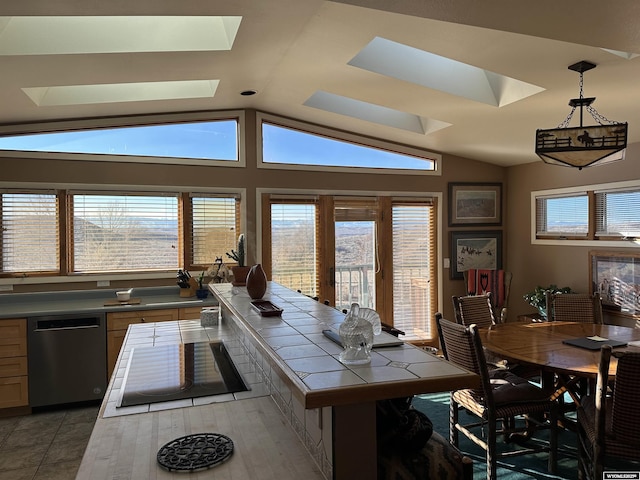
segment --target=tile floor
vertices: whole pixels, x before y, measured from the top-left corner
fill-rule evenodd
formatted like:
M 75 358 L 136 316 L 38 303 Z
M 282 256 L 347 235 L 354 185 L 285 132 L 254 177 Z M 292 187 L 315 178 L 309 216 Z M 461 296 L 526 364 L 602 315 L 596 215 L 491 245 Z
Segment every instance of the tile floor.
M 0 480 L 74 480 L 91 433 L 99 410 L 99 404 L 88 406 L 83 406 L 61 410 L 40 411 L 30 415 L 6 418 L 0 418 Z

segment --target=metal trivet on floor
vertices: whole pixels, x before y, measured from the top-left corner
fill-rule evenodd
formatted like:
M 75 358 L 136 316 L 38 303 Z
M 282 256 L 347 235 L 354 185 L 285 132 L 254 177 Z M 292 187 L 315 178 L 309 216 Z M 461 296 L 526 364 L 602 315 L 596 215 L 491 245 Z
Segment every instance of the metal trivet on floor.
M 158 451 L 157 458 L 158 463 L 164 468 L 169 471 L 176 471 L 189 472 L 208 469 L 225 461 L 232 455 L 234 446 L 232 440 L 225 435 L 213 433 L 201 433 L 184 436 L 176 439 L 166 444 Z

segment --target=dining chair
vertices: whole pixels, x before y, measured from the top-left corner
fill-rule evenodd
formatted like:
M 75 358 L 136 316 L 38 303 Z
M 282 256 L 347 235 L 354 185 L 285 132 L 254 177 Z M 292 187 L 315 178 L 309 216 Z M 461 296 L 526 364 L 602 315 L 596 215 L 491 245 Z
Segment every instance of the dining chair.
M 453 296 L 452 301 L 457 323 L 468 326 L 474 324 L 479 328 L 487 328 L 496 324 L 496 319 L 491 301 L 491 291 L 482 295 Z M 530 379 L 536 377 L 540 376 L 540 370 L 533 367 L 516 364 L 489 352 L 485 351 L 485 358 L 489 368 L 507 368 L 517 375 Z
M 546 310 L 549 321 L 561 321 L 580 322 L 602 324 L 603 320 L 602 307 L 600 295 L 597 292 L 592 295 L 579 293 L 553 293 L 546 291 Z
M 457 323 L 465 325 L 475 324 L 480 328 L 485 328 L 495 324 L 496 320 L 491 300 L 491 293 L 490 292 L 480 295 L 451 296 Z
M 612 353 L 612 346 L 604 345 L 601 350 L 595 394 L 583 398 L 577 411 L 578 431 L 578 479 L 602 480 L 605 467 L 615 468 L 616 461 L 639 462 L 633 470 L 640 471 L 640 409 L 638 409 L 637 401 L 640 395 L 640 351 L 617 351 Z M 612 355 L 618 358 L 615 380 L 611 389 L 608 374 Z M 628 470 L 629 464 L 622 464 L 618 468 Z
M 482 295 L 488 293 L 492 293 L 491 302 L 495 318 L 497 322 L 505 322 L 507 319 L 507 309 L 511 283 L 512 281 L 512 273 L 501 269 L 470 269 L 463 272 L 465 291 L 465 295 Z
M 548 461 L 548 468 L 551 473 L 556 471 L 557 439 L 557 404 L 549 400 L 549 393 L 523 378 L 503 369 L 489 371 L 483 352 L 482 344 L 475 325 L 466 326 L 444 319 L 439 312 L 436 316 L 438 332 L 444 357 L 456 365 L 478 374 L 481 380 L 481 387 L 477 389 L 465 389 L 452 391 L 450 395 L 450 441 L 455 447 L 459 446 L 459 431 L 484 450 L 486 454 L 487 479 L 492 480 L 496 479 L 498 457 L 520 455 L 544 451 L 549 452 Z M 512 418 L 524 416 L 529 424 L 543 418 L 548 414 L 549 442 L 540 442 L 533 438 L 525 437 L 531 445 L 506 452 L 497 452 L 497 435 L 504 435 L 506 441 L 513 440 L 512 433 L 518 433 L 509 427 L 513 426 Z M 480 420 L 462 424 L 459 414 L 461 407 Z

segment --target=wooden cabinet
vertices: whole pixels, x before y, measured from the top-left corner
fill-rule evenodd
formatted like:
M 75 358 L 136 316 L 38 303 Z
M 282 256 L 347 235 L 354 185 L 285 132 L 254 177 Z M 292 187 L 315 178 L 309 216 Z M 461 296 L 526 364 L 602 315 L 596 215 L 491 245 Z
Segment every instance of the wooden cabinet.
M 28 405 L 28 373 L 27 350 L 26 319 L 6 319 L 0 320 L 0 408 L 22 407 Z
M 200 306 L 196 307 L 185 307 L 179 309 L 179 320 L 199 320 L 201 311 L 203 307 Z

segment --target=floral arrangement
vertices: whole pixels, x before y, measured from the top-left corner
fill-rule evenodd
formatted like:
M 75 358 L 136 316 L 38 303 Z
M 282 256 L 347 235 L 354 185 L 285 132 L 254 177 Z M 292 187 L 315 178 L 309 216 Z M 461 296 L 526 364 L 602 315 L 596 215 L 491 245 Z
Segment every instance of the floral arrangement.
M 529 304 L 537 308 L 541 315 L 546 318 L 547 314 L 546 309 L 546 292 L 548 291 L 552 293 L 572 293 L 571 287 L 559 287 L 554 284 L 552 284 L 547 287 L 537 286 L 533 291 L 525 293 L 523 296 L 524 300 Z

